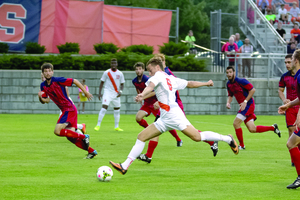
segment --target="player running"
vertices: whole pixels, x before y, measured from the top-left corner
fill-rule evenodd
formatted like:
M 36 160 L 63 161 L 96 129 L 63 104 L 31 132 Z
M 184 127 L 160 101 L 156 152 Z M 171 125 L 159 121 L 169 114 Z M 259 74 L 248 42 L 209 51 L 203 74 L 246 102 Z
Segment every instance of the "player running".
M 97 151 L 90 147 L 89 146 L 89 135 L 86 135 L 75 132 L 75 129 L 77 129 L 77 110 L 74 104 L 68 97 L 66 91 L 65 86 L 72 86 L 73 83 L 84 92 L 87 98 L 91 100 L 93 96 L 88 92 L 85 89 L 79 81 L 75 79 L 70 78 L 58 77 L 53 77 L 53 65 L 50 63 L 44 63 L 41 67 L 42 72 L 46 80 L 41 83 L 39 94 L 38 92 L 39 99 L 42 104 L 49 103 L 50 99 L 59 107 L 62 112 L 56 125 L 54 132 L 57 136 L 66 137 L 70 141 L 80 148 L 89 152 L 86 159 L 92 159 L 97 155 Z
M 245 79 L 236 77 L 234 68 L 230 65 L 226 70 L 226 75 L 228 79 L 227 86 L 228 96 L 227 105 L 226 103 L 227 110 L 231 108 L 231 104 L 234 95 L 240 106 L 238 113 L 233 123 L 237 137 L 239 141 L 239 149 L 245 150 L 245 147 L 243 139 L 243 134 L 241 124 L 243 121 L 248 129 L 251 133 L 259 133 L 268 131 L 272 131 L 280 137 L 281 137 L 281 134 L 276 123 L 271 126 L 257 126 L 253 123 L 257 118 L 255 114 L 254 115 L 255 105 L 253 95 L 255 93 L 255 89 L 249 81 Z
M 223 141 L 228 143 L 235 155 L 238 154 L 239 150 L 237 144 L 231 135 L 224 136 L 214 132 L 208 131 L 200 132 L 188 121 L 183 112 L 175 101 L 175 94 L 176 90 L 180 90 L 186 88 L 196 88 L 204 86 L 213 86 L 213 81 L 204 82 L 192 81 L 188 81 L 167 75 L 163 70 L 163 65 L 161 59 L 154 57 L 147 62 L 147 69 L 151 78 L 147 82 L 147 87 L 141 93 L 136 96 L 136 101 L 140 102 L 146 96 L 154 90 L 156 94 L 160 107 L 161 116 L 158 120 L 150 125 L 141 132 L 139 134 L 136 142 L 124 163 L 117 164 L 111 161 L 109 163 L 123 175 L 127 172 L 128 168 L 132 163 L 141 153 L 145 145 L 145 141 L 158 136 L 169 130 L 176 129 L 181 131 L 190 138 L 195 141 Z
M 160 115 L 159 108 L 157 109 L 154 108 L 154 103 L 158 101 L 155 95 L 155 92 L 149 94 L 152 96 L 144 99 L 144 103 L 136 115 L 136 120 L 139 125 L 145 128 L 148 127 L 148 124 L 144 117 L 148 117 L 151 113 L 155 116 L 159 116 Z M 143 74 L 145 67 L 144 63 L 140 62 L 137 62 L 134 66 L 134 67 L 137 77 L 132 80 L 132 82 L 135 87 L 138 94 L 142 93 L 143 91 L 146 87 L 146 82 L 148 81 L 149 77 Z M 155 137 L 150 140 L 148 146 L 147 152 L 146 154 L 142 154 L 137 158 L 148 163 L 150 163 L 151 162 L 153 153 L 158 144 L 159 137 Z M 177 147 L 181 147 L 182 145 L 182 141 L 179 137 L 176 131 L 177 130 L 171 130 L 169 131 L 176 140 L 177 142 Z

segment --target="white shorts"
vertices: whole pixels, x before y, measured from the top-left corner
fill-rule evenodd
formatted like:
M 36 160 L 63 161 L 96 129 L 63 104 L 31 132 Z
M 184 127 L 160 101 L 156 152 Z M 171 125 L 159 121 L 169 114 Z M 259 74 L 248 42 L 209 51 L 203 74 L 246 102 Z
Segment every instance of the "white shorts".
M 175 108 L 171 108 L 170 111 L 165 114 L 162 114 L 160 118 L 155 122 L 154 123 L 155 127 L 162 133 L 167 131 L 170 130 L 176 129 L 181 131 L 187 128 L 188 125 L 192 125 L 191 124 L 186 117 L 180 107 L 173 107 Z M 163 111 L 160 112 L 163 113 Z
M 236 118 L 241 119 L 243 121 L 247 120 L 246 119 L 246 116 L 243 115 L 239 113 L 236 115 Z M 254 119 L 250 119 L 252 120 L 248 120 L 250 121 L 254 121 Z
M 121 104 L 120 97 L 115 97 L 117 96 L 115 92 L 112 93 L 108 91 L 104 91 L 104 93 L 102 99 L 102 104 L 105 105 L 109 106 L 110 105 L 115 108 L 121 107 Z

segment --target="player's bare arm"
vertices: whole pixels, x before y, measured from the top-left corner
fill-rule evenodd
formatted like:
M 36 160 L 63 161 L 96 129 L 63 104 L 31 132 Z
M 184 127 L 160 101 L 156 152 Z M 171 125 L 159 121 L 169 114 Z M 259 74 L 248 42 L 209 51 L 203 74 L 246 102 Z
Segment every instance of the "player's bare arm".
M 240 105 L 240 110 L 242 111 L 246 108 L 247 104 L 247 103 L 253 96 L 255 92 L 255 88 L 252 88 L 249 92 L 247 97 Z
M 143 97 L 143 99 L 145 99 L 155 96 L 155 92 L 153 91 Z
M 101 81 L 99 88 L 99 90 L 98 99 L 101 100 L 102 96 L 101 92 L 104 84 L 104 81 Z
M 209 82 L 204 82 L 192 81 L 188 81 L 187 87 L 190 88 L 198 88 L 204 86 L 209 86 L 207 87 L 211 86 L 215 85 L 214 84 L 212 80 L 207 81 Z
M 124 84 L 122 82 L 120 85 L 120 90 L 117 97 L 119 97 L 123 94 L 122 93 L 124 87 Z
M 147 94 L 151 93 L 154 89 L 155 86 L 154 83 L 150 82 L 150 84 L 144 89 L 142 93 L 138 94 L 135 99 L 137 103 L 138 102 L 141 102 Z
M 153 105 L 155 110 L 159 109 L 160 107 L 158 101 L 156 101 Z
M 39 91 L 38 95 L 39 99 L 39 100 L 42 104 L 49 103 L 50 102 L 50 98 L 48 97 L 49 98 L 44 98 L 41 96 L 45 93 L 43 91 Z
M 93 95 L 89 93 L 81 83 L 76 79 L 74 79 L 73 82 L 78 88 L 80 88 L 88 99 L 90 102 L 92 100 L 93 96 Z
M 231 103 L 233 99 L 233 97 L 229 96 L 228 97 L 226 107 L 227 109 L 231 109 Z
M 284 92 L 285 88 L 283 88 L 279 87 L 278 92 L 279 98 L 282 100 L 283 104 L 286 104 L 290 102 L 290 100 L 285 98 Z
M 279 107 L 278 109 L 278 113 L 281 114 L 285 114 L 285 112 L 287 109 L 296 105 L 300 105 L 300 102 L 298 98 L 294 99 L 296 100 L 291 101 L 288 103 Z

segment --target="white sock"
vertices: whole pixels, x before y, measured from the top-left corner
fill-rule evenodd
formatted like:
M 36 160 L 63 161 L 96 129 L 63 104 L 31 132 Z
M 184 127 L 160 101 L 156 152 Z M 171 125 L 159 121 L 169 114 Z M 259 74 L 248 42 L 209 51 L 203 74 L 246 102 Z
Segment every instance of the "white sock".
M 202 131 L 204 132 L 200 132 L 201 137 L 201 141 L 205 141 L 203 140 L 210 141 L 224 141 L 228 143 L 229 145 L 232 140 L 231 137 L 227 135 L 223 135 L 210 131 Z
M 128 168 L 131 164 L 142 152 L 144 148 L 145 144 L 145 142 L 143 142 L 138 139 L 137 139 L 135 144 L 129 154 L 126 160 L 121 164 L 124 169 L 128 169 Z
M 80 129 L 84 128 L 83 127 L 83 125 L 81 124 L 77 124 L 77 128 Z
M 99 113 L 97 126 L 100 126 L 103 118 L 104 117 L 107 110 L 103 108 L 102 107 Z
M 83 134 L 80 129 L 77 129 L 75 132 L 79 134 Z
M 118 110 L 114 110 L 114 114 L 115 124 L 115 128 L 118 128 L 119 127 L 120 115 L 120 109 Z

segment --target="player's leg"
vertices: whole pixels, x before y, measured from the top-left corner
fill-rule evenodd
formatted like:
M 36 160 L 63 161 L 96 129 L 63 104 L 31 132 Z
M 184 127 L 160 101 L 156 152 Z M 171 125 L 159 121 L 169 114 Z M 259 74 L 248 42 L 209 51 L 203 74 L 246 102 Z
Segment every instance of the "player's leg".
M 124 130 L 119 127 L 120 115 L 121 99 L 122 98 L 118 97 L 116 98 L 111 101 L 112 105 L 114 108 L 114 112 L 115 126 L 115 130 L 118 131 L 122 131 Z
M 210 131 L 206 131 L 200 132 L 192 125 L 187 125 L 187 127 L 186 128 L 182 130 L 182 132 L 193 140 L 197 142 L 200 141 L 223 141 L 229 144 L 233 152 L 236 154 L 239 152 L 238 147 L 235 141 L 231 135 L 226 135 L 228 136 L 223 135 Z
M 102 104 L 102 107 L 99 113 L 98 117 L 98 121 L 96 127 L 95 126 L 94 130 L 99 131 L 101 124 L 102 121 L 105 115 L 109 104 L 107 106 L 106 104 Z
M 81 131 L 77 133 L 81 133 L 86 134 L 86 124 L 84 123 L 81 124 L 77 124 L 77 128 L 76 132 L 79 131 Z
M 292 159 L 296 169 L 298 177 L 297 178 L 293 183 L 287 186 L 288 189 L 294 189 L 300 187 L 300 152 L 297 146 L 300 144 L 300 139 L 299 134 L 300 136 L 300 131 L 297 131 L 292 134 L 287 143 L 287 148 L 288 148 Z
M 279 129 L 277 124 L 275 124 L 271 126 L 265 126 L 259 125 L 257 126 L 255 125 L 253 120 L 249 120 L 251 121 L 245 122 L 245 123 L 248 129 L 251 133 L 260 133 L 269 131 L 273 131 L 274 133 L 278 135 L 278 137 L 281 137 L 281 133 Z
M 155 149 L 156 149 L 157 145 L 158 145 L 159 137 L 155 137 L 150 140 L 148 145 L 147 152 L 146 154 L 141 154 L 136 158 L 138 159 L 145 162 L 150 163 L 152 161 L 152 157 Z
M 142 109 L 143 107 L 142 105 L 142 108 L 137 112 L 136 117 L 136 122 L 141 126 L 145 128 L 149 125 L 148 124 L 147 121 L 143 119 L 145 117 L 149 115 L 150 114 L 146 113 L 148 112 Z
M 79 98 L 78 103 L 77 109 L 79 113 L 80 110 L 80 106 L 81 102 Z
M 210 145 L 210 147 L 213 152 L 214 157 L 217 155 L 218 151 L 218 141 L 202 141 Z M 198 132 L 201 132 L 199 129 Z
M 82 102 L 82 113 L 86 112 L 85 111 L 85 102 Z
M 161 133 L 156 127 L 154 124 L 151 124 L 141 132 L 139 134 L 137 140 L 135 144 L 131 150 L 127 158 L 124 163 L 118 164 L 111 161 L 109 163 L 117 170 L 122 174 L 124 174 L 126 173 L 128 168 L 137 157 L 141 154 L 143 150 L 145 145 L 145 141 L 146 141 L 152 138 L 159 136 Z
M 241 127 L 241 123 L 246 119 L 246 117 L 239 113 L 238 113 L 235 119 L 234 120 L 233 124 L 237 138 L 239 142 L 239 149 L 244 150 L 245 148 L 244 142 L 243 139 L 243 132 Z

